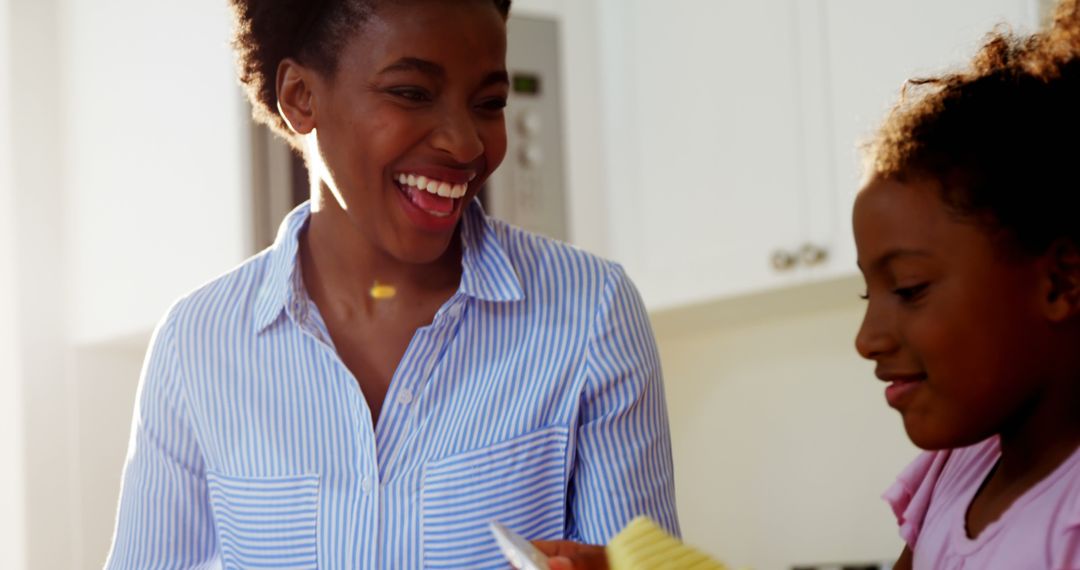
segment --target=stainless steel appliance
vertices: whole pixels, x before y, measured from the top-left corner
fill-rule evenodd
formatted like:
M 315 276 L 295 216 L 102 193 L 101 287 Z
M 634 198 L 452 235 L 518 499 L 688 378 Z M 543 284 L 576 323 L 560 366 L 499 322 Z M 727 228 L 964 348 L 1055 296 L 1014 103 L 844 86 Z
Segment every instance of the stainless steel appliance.
M 508 22 L 508 41 L 507 64 L 511 82 L 511 91 L 505 114 L 508 140 L 507 156 L 502 165 L 492 176 L 481 193 L 481 199 L 489 213 L 520 227 L 561 240 L 568 239 L 563 146 L 558 23 L 553 19 L 512 15 Z

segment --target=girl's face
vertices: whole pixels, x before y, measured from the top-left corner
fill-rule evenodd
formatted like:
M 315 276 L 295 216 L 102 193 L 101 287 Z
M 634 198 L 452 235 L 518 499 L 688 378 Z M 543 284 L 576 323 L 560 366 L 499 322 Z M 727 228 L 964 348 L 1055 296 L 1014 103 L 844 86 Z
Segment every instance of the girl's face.
M 354 227 L 378 248 L 403 262 L 431 263 L 445 252 L 464 207 L 504 157 L 507 147 L 503 111 L 508 92 L 505 21 L 490 0 L 454 1 L 416 0 L 407 2 L 380 2 L 375 13 L 341 52 L 336 73 L 331 81 L 318 75 L 312 88 L 314 129 L 306 138 L 313 165 Z
M 925 450 L 969 445 L 997 433 L 1021 417 L 1038 397 L 1040 372 L 1045 370 L 1048 326 L 1040 308 L 1047 292 L 1040 277 L 1038 260 L 1001 253 L 985 229 L 952 216 L 940 198 L 936 181 L 906 183 L 876 178 L 862 190 L 854 206 L 854 228 L 859 264 L 867 286 L 868 306 L 855 342 L 860 355 L 876 362 L 876 376 L 888 384 L 885 395 L 889 405 L 899 411 L 910 439 Z

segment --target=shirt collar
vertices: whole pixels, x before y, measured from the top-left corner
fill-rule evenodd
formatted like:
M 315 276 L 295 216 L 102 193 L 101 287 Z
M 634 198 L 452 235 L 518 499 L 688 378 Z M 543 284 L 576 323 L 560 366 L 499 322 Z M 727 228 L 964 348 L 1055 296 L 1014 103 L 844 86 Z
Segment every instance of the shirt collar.
M 254 311 L 255 324 L 257 331 L 261 332 L 276 320 L 284 309 L 289 300 L 294 270 L 297 266 L 299 239 L 300 232 L 305 226 L 310 215 L 310 207 L 308 202 L 304 202 L 287 215 L 279 228 L 275 241 L 267 251 L 267 267 L 256 300 Z
M 477 200 L 466 205 L 462 218 L 460 237 L 462 241 L 462 274 L 459 293 L 484 301 L 505 302 L 521 300 L 524 296 L 519 277 L 499 238 L 497 231 Z M 257 295 L 254 311 L 255 327 L 260 333 L 276 320 L 289 302 L 295 270 L 298 265 L 299 234 L 306 224 L 310 215 L 310 204 L 304 202 L 287 215 L 280 227 L 275 240 L 267 252 L 268 265 Z
M 485 301 L 506 302 L 522 300 L 524 296 L 519 277 L 500 239 L 497 229 L 483 210 L 478 200 L 474 200 L 467 205 L 463 215 L 461 227 L 462 251 L 462 276 L 459 291 L 463 294 Z

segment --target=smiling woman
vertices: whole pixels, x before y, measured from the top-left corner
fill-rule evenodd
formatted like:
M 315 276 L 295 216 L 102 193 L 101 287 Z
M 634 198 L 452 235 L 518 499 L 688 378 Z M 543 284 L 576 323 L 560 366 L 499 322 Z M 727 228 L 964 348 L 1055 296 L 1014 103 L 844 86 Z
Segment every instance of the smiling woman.
M 509 86 L 505 67 L 507 0 L 341 0 L 305 1 L 233 0 L 241 78 L 258 117 L 302 153 L 311 173 L 311 199 L 286 217 L 274 244 L 233 271 L 179 300 L 159 325 L 144 369 L 109 568 L 221 565 L 225 568 L 505 568 L 487 525 L 494 520 L 531 539 L 605 542 L 636 515 L 647 515 L 677 533 L 668 427 L 660 367 L 649 323 L 637 292 L 620 267 L 560 243 L 527 233 L 486 216 L 474 196 L 507 152 L 503 111 Z

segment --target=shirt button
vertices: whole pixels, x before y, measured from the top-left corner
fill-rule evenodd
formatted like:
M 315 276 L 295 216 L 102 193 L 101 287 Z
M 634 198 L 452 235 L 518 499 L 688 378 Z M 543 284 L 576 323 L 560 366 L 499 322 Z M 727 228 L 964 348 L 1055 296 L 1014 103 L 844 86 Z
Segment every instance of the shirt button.
M 365 477 L 361 482 L 362 491 L 366 494 L 371 492 L 373 485 L 370 477 Z
M 402 405 L 408 405 L 412 401 L 413 397 L 411 393 L 408 389 L 403 389 L 399 391 L 397 398 L 398 403 Z

